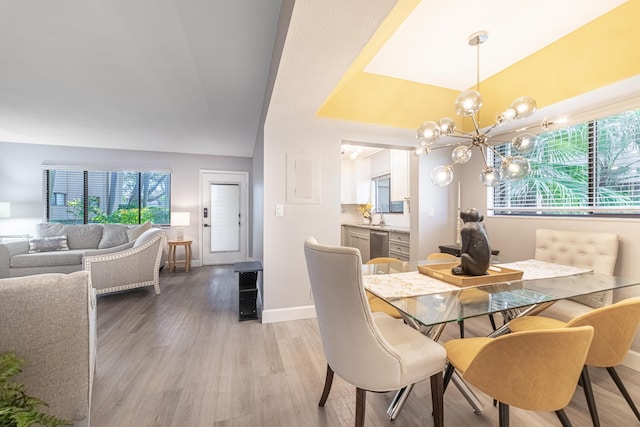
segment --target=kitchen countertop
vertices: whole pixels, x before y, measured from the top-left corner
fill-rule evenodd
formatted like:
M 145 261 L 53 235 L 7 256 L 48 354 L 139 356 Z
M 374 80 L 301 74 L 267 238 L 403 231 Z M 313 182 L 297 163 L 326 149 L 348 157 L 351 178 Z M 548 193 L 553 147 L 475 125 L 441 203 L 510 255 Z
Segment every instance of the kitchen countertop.
M 343 223 L 342 226 L 347 226 L 373 230 L 387 231 L 403 233 L 410 234 L 410 229 L 409 227 L 389 225 L 380 226 L 376 225 L 370 225 L 362 223 Z

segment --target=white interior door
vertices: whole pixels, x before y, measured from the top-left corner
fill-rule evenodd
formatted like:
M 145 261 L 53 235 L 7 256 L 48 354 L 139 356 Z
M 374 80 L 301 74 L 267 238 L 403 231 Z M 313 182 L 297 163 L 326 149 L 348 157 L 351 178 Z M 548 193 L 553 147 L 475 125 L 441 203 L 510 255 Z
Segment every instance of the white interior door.
M 248 223 L 247 200 L 248 174 L 237 172 L 203 172 L 201 181 L 203 238 L 202 239 L 202 261 L 204 265 L 228 264 L 247 260 L 247 227 Z

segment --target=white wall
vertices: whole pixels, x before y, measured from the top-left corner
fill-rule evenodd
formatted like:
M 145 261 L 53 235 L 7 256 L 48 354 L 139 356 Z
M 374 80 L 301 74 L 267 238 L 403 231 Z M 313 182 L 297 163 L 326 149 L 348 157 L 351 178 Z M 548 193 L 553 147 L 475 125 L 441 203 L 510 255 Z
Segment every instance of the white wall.
M 185 236 L 194 239 L 193 252 L 193 266 L 201 265 L 199 243 L 201 227 L 199 207 L 200 198 L 199 179 L 199 172 L 204 169 L 211 170 L 251 171 L 251 158 L 180 154 L 125 150 L 112 150 L 0 142 L 0 201 L 11 201 L 12 219 L 0 219 L 0 234 L 35 234 L 35 224 L 42 222 L 42 164 L 57 165 L 72 165 L 103 168 L 107 170 L 130 170 L 159 168 L 171 170 L 171 209 L 178 211 L 189 211 L 191 215 L 191 227 L 185 227 Z M 175 237 L 175 230 L 167 230 L 169 238 Z

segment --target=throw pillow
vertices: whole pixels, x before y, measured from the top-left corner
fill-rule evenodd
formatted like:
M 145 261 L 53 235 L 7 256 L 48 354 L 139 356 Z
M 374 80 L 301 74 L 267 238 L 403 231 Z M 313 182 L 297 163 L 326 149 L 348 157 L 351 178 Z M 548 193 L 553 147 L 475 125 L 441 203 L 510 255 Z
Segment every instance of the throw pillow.
M 128 232 L 130 229 L 127 225 L 119 224 L 104 224 L 102 238 L 98 246 L 98 249 L 102 249 L 114 247 L 119 246 L 125 244 L 129 242 L 128 236 Z
M 130 242 L 137 240 L 138 237 L 143 233 L 148 230 L 151 229 L 152 224 L 148 220 L 148 222 L 127 230 L 128 240 Z
M 65 235 L 63 236 L 47 237 L 39 239 L 29 239 L 29 253 L 34 253 L 56 251 L 68 251 L 69 249 L 67 241 L 67 236 Z

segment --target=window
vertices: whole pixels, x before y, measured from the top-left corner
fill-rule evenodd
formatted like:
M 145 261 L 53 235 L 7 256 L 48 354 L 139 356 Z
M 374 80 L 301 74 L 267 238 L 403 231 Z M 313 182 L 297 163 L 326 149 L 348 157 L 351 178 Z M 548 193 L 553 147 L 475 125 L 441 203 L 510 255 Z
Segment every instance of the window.
M 66 194 L 64 193 L 58 192 L 54 192 L 52 198 L 52 205 L 55 206 L 66 206 Z
M 580 124 L 567 128 L 538 135 L 535 151 L 524 156 L 531 162 L 531 174 L 521 181 L 503 182 L 488 191 L 488 207 L 494 214 L 507 215 L 624 216 L 640 214 L 640 108 Z M 512 154 L 509 143 L 494 147 L 502 155 Z M 489 160 L 499 167 L 500 158 L 490 152 Z
M 43 178 L 46 212 L 46 221 L 72 224 L 95 223 L 111 223 L 136 224 L 150 221 L 156 224 L 169 224 L 170 202 L 170 174 L 165 172 L 130 172 L 94 171 L 59 169 L 44 169 Z
M 374 195 L 374 204 L 375 212 L 380 213 L 387 213 L 391 212 L 390 189 L 390 181 L 391 177 L 388 173 L 387 175 L 380 176 L 372 179 L 373 185 Z

